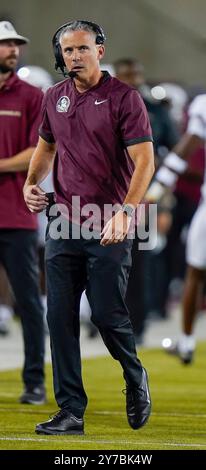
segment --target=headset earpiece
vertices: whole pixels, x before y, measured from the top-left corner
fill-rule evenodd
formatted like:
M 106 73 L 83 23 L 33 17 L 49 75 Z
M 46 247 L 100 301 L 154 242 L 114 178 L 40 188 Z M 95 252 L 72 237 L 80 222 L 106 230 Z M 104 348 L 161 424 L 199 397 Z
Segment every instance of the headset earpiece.
M 64 75 L 64 71 L 65 63 L 62 54 L 59 38 L 61 31 L 65 25 L 63 25 L 57 30 L 53 37 L 52 42 L 54 55 L 56 60 L 55 65 L 55 70 L 58 70 L 59 67 L 61 71 Z

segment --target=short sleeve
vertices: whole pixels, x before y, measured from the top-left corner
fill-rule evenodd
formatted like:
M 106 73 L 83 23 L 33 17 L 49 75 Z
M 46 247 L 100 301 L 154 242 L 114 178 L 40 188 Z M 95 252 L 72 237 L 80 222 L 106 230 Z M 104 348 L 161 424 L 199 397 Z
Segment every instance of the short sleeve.
M 205 140 L 206 138 L 206 95 L 198 95 L 192 102 L 188 110 L 189 119 L 188 123 L 187 132 L 188 133 L 192 135 L 196 135 L 201 138 Z
M 31 96 L 29 100 L 28 112 L 27 116 L 28 130 L 28 136 L 29 146 L 34 147 L 37 145 L 38 139 L 38 130 L 41 120 L 41 108 L 43 96 L 43 94 L 40 90 L 33 87 L 34 89 Z
M 120 130 L 124 144 L 128 146 L 144 142 L 153 142 L 151 128 L 146 108 L 144 103 L 141 97 L 137 91 L 131 88 L 124 96 L 121 102 L 120 107 Z
M 55 143 L 55 141 L 51 128 L 48 113 L 48 95 L 49 89 L 45 94 L 43 99 L 41 111 L 41 123 L 39 129 L 39 134 L 46 142 L 51 143 Z

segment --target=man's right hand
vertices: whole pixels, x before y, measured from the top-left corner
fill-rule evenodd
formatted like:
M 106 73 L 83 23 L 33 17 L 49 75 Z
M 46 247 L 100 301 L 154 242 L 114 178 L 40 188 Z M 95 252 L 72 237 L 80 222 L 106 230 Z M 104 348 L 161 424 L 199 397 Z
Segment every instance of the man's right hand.
M 47 206 L 49 202 L 45 192 L 38 186 L 36 185 L 25 185 L 24 188 L 24 199 L 26 203 L 27 206 L 32 213 L 38 213 L 44 210 Z

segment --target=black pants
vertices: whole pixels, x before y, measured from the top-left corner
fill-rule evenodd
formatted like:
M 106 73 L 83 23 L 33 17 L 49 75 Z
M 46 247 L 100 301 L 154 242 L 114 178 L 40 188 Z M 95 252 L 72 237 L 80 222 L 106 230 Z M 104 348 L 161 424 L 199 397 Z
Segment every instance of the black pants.
M 24 343 L 25 360 L 23 370 L 23 380 L 26 385 L 31 385 L 42 384 L 44 380 L 44 336 L 43 313 L 43 309 L 40 298 L 39 287 L 38 262 L 37 239 L 37 234 L 35 230 L 13 229 L 0 229 L 0 260 L 6 271 L 17 302 L 22 322 Z
M 139 239 L 137 235 L 133 240 L 132 255 L 132 266 L 129 277 L 128 284 L 126 299 L 126 304 L 130 313 L 130 316 L 135 335 L 141 337 L 144 331 L 146 317 L 145 296 L 145 261 L 147 257 L 148 251 L 139 250 Z
M 114 359 L 119 361 L 123 369 L 126 381 L 135 386 L 139 386 L 142 375 L 142 366 L 136 355 L 133 333 L 126 306 L 124 301 L 131 262 L 131 254 L 132 240 L 126 240 L 121 243 L 105 247 L 101 246 L 99 240 L 72 239 L 66 240 L 61 239 L 57 240 L 52 239 L 47 232 L 46 249 L 46 265 L 48 296 L 48 322 L 50 331 L 54 381 L 54 390 L 57 403 L 61 408 L 66 407 L 78 417 L 83 416 L 87 403 L 87 397 L 82 383 L 79 335 L 79 307 L 81 295 L 85 287 L 92 312 L 92 321 L 98 327 L 104 342 Z

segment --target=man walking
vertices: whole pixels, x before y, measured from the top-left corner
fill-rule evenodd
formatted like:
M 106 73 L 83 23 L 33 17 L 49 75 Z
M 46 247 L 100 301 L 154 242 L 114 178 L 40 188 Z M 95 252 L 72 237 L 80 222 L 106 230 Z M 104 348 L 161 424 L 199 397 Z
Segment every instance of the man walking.
M 52 226 L 56 218 L 51 216 L 47 232 L 46 251 L 46 264 L 48 295 L 48 321 L 51 338 L 55 398 L 61 410 L 50 420 L 36 426 L 36 432 L 42 434 L 84 434 L 83 417 L 87 403 L 87 397 L 82 383 L 79 338 L 79 306 L 81 294 L 85 288 L 92 312 L 92 320 L 98 328 L 110 353 L 122 366 L 126 383 L 127 416 L 131 427 L 136 430 L 145 424 L 150 414 L 151 405 L 146 372 L 136 355 L 133 332 L 124 300 L 131 261 L 131 251 L 132 241 L 127 237 L 133 213 L 146 191 L 154 170 L 151 130 L 144 104 L 136 91 L 101 70 L 99 63 L 104 54 L 105 35 L 101 27 L 88 21 L 74 21 L 59 28 L 52 39 L 57 66 L 65 73 L 65 66 L 70 74 L 70 78 L 56 85 L 47 92 L 44 99 L 42 121 L 38 146 L 33 155 L 24 189 L 25 200 L 31 212 L 37 212 L 45 208 L 48 203 L 47 197 L 39 186 L 48 173 L 54 161 L 54 172 L 55 194 L 57 205 L 64 205 L 64 218 L 69 212 L 69 235 L 66 239 L 52 236 Z M 80 198 L 80 226 L 85 228 L 85 214 L 88 206 L 98 208 L 100 217 L 95 220 L 95 233 L 99 232 L 99 237 L 85 237 L 83 229 L 78 239 L 77 210 L 73 203 L 74 196 Z M 104 218 L 105 206 L 119 204 L 114 216 Z

